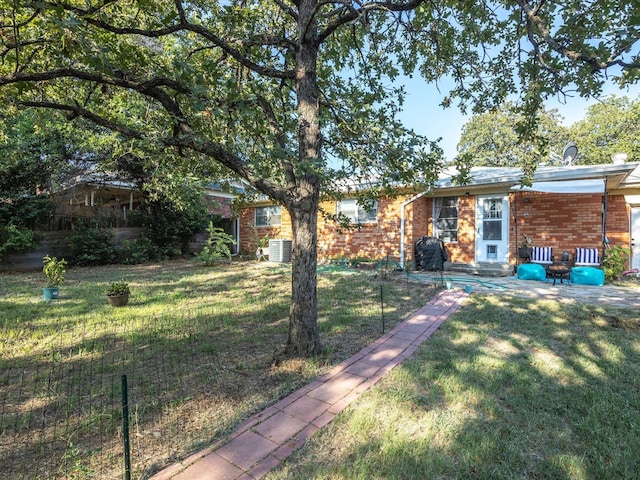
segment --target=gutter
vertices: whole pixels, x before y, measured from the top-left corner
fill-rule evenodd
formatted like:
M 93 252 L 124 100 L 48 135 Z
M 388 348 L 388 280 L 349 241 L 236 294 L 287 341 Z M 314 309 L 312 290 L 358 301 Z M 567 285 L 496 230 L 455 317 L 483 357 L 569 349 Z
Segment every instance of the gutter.
M 400 233 L 400 265 L 403 270 L 405 266 L 405 207 L 413 202 L 418 199 L 429 193 L 429 191 L 425 191 L 416 195 L 415 195 L 401 204 L 401 210 L 400 214 L 401 218 Z

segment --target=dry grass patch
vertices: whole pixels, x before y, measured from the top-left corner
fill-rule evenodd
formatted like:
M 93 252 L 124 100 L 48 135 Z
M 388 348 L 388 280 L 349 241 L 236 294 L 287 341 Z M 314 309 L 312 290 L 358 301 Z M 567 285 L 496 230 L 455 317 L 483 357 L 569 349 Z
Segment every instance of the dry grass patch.
M 131 416 L 133 478 L 144 478 L 161 467 L 221 438 L 243 420 L 301 386 L 364 347 L 382 334 L 380 298 L 382 292 L 387 330 L 428 301 L 435 290 L 407 282 L 404 275 L 374 276 L 374 272 L 337 272 L 318 276 L 319 326 L 325 349 L 323 356 L 311 359 L 285 359 L 275 364 L 274 357 L 286 340 L 291 280 L 289 267 L 266 263 L 241 262 L 207 267 L 184 260 L 159 264 L 70 269 L 58 301 L 45 303 L 41 298 L 42 273 L 5 275 L 0 276 L 0 413 L 1 418 L 0 443 L 1 478 L 56 479 L 115 478 L 122 472 L 122 434 L 120 414 L 121 375 L 127 375 Z M 104 293 L 110 282 L 123 279 L 131 285 L 132 297 L 127 308 L 108 307 Z

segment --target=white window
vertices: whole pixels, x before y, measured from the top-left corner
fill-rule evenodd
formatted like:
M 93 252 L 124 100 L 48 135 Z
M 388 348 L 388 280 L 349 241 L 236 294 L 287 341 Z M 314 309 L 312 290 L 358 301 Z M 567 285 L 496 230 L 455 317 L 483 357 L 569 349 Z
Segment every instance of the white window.
M 255 207 L 255 219 L 254 224 L 256 227 L 273 226 L 277 226 L 281 225 L 281 216 L 282 211 L 280 206 L 269 206 L 265 207 Z
M 458 197 L 438 197 L 434 199 L 433 224 L 434 236 L 446 242 L 458 242 Z
M 348 200 L 342 200 L 337 203 L 337 211 L 350 219 L 352 223 L 357 223 L 361 224 L 366 223 L 373 223 L 377 222 L 378 204 L 375 200 L 372 205 L 368 210 L 363 206 L 358 204 L 357 200 L 353 199 Z

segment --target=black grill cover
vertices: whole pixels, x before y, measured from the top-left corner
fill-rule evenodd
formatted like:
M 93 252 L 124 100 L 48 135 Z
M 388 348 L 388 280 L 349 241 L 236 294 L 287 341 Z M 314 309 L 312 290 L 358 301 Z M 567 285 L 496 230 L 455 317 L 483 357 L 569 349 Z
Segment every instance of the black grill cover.
M 444 263 L 448 258 L 443 241 L 436 237 L 426 236 L 421 238 L 416 242 L 415 251 L 417 268 L 420 270 L 443 271 L 444 267 Z

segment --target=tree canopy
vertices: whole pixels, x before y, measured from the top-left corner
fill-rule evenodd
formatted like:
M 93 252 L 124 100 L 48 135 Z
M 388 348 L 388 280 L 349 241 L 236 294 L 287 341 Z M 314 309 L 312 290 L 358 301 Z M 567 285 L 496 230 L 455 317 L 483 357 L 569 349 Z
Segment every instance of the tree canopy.
M 579 155 L 575 162 L 581 164 L 594 164 L 611 163 L 613 154 L 626 153 L 628 161 L 637 161 L 640 157 L 640 141 L 636 133 L 640 128 L 640 100 L 614 96 L 602 99 L 590 106 L 584 118 L 567 127 L 562 126 L 562 119 L 557 110 L 541 111 L 535 134 L 537 142 L 523 141 L 518 126 L 525 120 L 514 104 L 508 103 L 500 108 L 474 116 L 464 125 L 458 147 L 459 155 L 467 157 L 474 166 L 519 166 L 530 161 L 540 164 L 561 164 L 563 150 L 570 141 L 578 147 Z
M 539 108 L 545 98 L 572 90 L 581 95 L 599 94 L 604 81 L 637 82 L 639 9 L 635 2 L 624 5 L 606 1 L 542 2 L 532 5 L 527 0 L 478 2 L 406 0 L 321 2 L 317 0 L 0 0 L 0 97 L 6 105 L 54 109 L 74 123 L 82 117 L 118 133 L 128 141 L 123 147 L 140 153 L 172 149 L 205 175 L 221 167 L 239 177 L 290 211 L 293 233 L 293 287 L 287 351 L 292 354 L 311 355 L 321 350 L 317 327 L 316 288 L 317 218 L 320 194 L 335 193 L 345 180 L 356 183 L 374 180 L 378 190 L 403 185 L 420 185 L 434 180 L 445 161 L 437 144 L 404 128 L 396 118 L 404 100 L 403 88 L 392 86 L 398 75 L 419 73 L 428 83 L 450 77 L 455 86 L 443 95 L 442 103 L 483 112 L 502 103 L 508 95 L 517 95 L 525 120 L 523 131 L 535 132 Z
M 518 129 L 526 120 L 517 108 L 512 103 L 507 103 L 499 108 L 482 114 L 474 115 L 463 127 L 458 148 L 459 155 L 464 156 L 475 166 L 504 167 L 514 167 L 526 163 L 534 163 L 549 162 L 552 152 L 556 154 L 561 153 L 569 138 L 567 129 L 560 124 L 561 119 L 557 110 L 540 112 L 536 130 L 529 135 L 532 140 L 527 141 Z
M 571 138 L 577 145 L 579 153 L 578 161 L 582 164 L 594 164 L 611 163 L 613 154 L 626 153 L 628 161 L 640 161 L 640 139 L 638 135 L 640 128 L 640 100 L 626 97 L 611 96 L 590 106 L 584 119 L 574 123 L 569 129 L 569 134 Z

